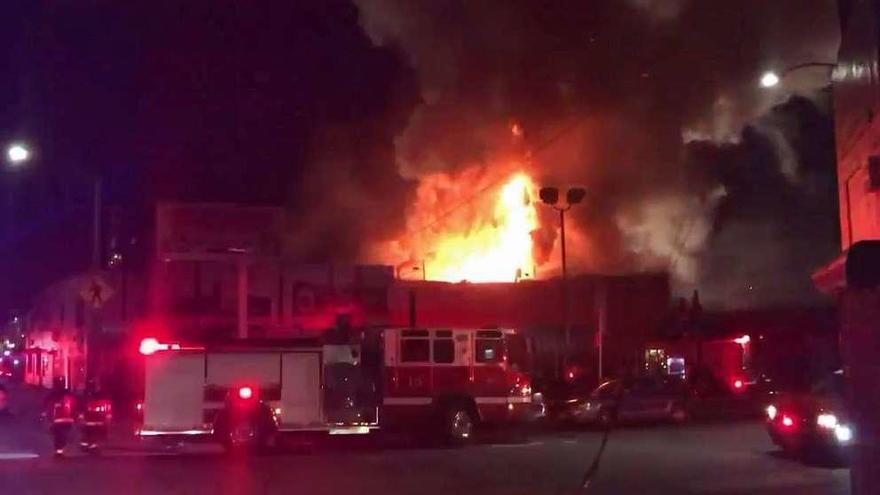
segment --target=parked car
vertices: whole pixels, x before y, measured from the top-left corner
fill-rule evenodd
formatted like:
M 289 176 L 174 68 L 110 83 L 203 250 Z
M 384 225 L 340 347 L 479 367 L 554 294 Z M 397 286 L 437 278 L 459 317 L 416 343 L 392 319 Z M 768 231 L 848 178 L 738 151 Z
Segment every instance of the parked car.
M 840 371 L 820 381 L 809 392 L 797 394 L 781 394 L 766 408 L 768 432 L 773 442 L 784 450 L 795 454 L 807 454 L 846 455 L 853 442 L 854 432 L 852 424 L 843 402 L 844 376 Z
M 689 417 L 687 387 L 681 379 L 673 377 L 644 377 L 633 379 L 617 379 L 606 381 L 587 394 L 574 390 L 563 399 L 558 396 L 547 412 L 558 421 L 580 424 L 591 424 L 605 426 L 618 422 L 657 421 L 685 422 Z

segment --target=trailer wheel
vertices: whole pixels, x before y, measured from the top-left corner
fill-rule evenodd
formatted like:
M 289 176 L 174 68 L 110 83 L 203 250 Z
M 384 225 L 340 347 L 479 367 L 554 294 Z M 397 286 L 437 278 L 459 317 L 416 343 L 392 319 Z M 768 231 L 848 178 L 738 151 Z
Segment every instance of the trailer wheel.
M 472 410 L 465 404 L 453 404 L 446 409 L 446 413 L 444 417 L 444 435 L 447 441 L 453 444 L 460 445 L 466 444 L 472 441 L 476 424 Z

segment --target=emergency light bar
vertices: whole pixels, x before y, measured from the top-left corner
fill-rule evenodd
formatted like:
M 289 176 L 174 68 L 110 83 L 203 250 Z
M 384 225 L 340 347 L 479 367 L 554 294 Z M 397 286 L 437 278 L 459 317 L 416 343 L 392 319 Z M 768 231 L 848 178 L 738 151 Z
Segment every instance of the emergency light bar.
M 139 351 L 142 355 L 151 355 L 159 351 L 176 350 L 181 350 L 181 345 L 174 343 L 160 343 L 157 339 L 150 337 L 144 339 L 140 342 Z

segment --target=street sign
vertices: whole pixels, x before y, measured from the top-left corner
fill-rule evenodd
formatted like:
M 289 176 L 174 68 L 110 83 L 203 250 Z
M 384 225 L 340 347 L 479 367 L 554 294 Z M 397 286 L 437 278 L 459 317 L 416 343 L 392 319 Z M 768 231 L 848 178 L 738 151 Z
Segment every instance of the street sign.
M 101 308 L 115 293 L 111 286 L 99 276 L 92 276 L 87 279 L 79 294 L 82 299 L 90 306 L 96 309 Z
M 283 208 L 273 207 L 237 205 L 210 203 L 160 203 L 156 209 L 156 243 L 157 255 L 161 258 L 183 255 L 236 254 L 246 253 L 255 256 L 276 257 L 280 255 L 285 226 L 285 214 Z

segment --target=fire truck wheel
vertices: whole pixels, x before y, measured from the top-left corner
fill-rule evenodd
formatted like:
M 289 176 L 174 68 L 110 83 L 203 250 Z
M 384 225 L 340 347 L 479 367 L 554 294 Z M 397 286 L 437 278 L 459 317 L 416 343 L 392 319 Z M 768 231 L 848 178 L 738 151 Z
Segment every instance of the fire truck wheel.
M 446 411 L 444 426 L 444 433 L 447 440 L 451 443 L 460 445 L 471 442 L 473 439 L 475 424 L 474 418 L 470 408 L 463 404 L 455 404 L 449 406 Z
M 230 424 L 227 414 L 221 414 L 215 426 L 215 437 L 228 453 L 251 454 L 259 454 L 268 453 L 277 446 L 277 430 L 265 412 L 235 424 Z

